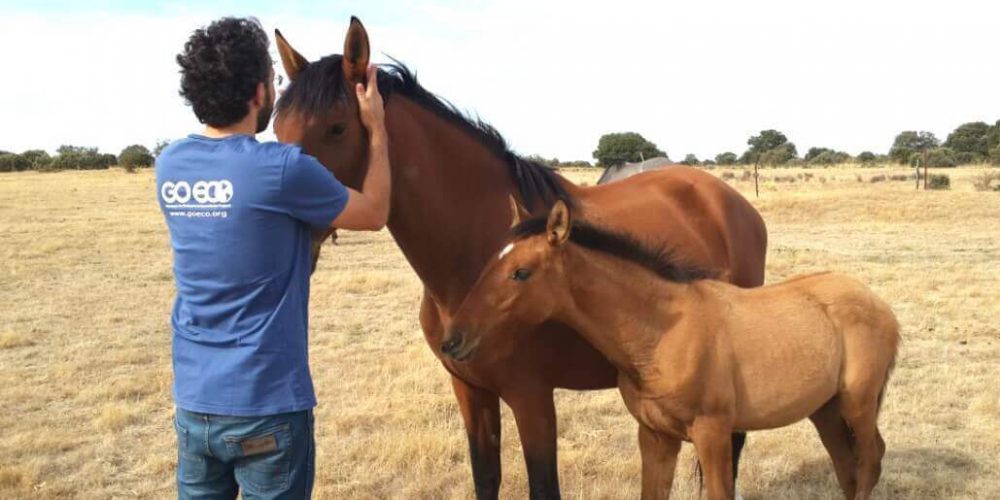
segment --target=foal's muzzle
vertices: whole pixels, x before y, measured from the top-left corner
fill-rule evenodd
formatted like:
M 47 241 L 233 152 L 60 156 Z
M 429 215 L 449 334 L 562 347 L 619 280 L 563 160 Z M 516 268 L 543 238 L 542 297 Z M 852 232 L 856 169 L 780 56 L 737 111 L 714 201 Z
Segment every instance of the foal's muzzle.
M 475 350 L 476 345 L 469 345 L 465 342 L 466 336 L 462 332 L 454 331 L 446 339 L 441 346 L 441 352 L 446 355 L 451 357 L 457 361 L 462 361 L 470 357 Z

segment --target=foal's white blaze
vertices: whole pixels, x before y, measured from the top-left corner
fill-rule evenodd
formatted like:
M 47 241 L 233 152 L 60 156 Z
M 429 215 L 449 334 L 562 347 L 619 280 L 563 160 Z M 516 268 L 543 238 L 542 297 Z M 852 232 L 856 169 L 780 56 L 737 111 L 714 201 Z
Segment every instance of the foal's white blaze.
M 505 246 L 499 254 L 498 260 L 500 260 L 504 258 L 509 252 L 513 250 L 514 246 L 514 243 L 509 243 L 506 247 Z

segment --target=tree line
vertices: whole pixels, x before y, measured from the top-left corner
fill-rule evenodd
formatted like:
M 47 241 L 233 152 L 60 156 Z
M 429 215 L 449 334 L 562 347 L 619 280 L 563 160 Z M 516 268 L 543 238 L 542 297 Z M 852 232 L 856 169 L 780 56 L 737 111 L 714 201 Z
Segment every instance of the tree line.
M 67 145 L 58 147 L 54 156 L 43 150 L 28 150 L 18 154 L 0 150 L 0 172 L 12 172 L 29 170 L 46 171 L 71 170 L 94 170 L 107 169 L 113 166 L 120 166 L 130 171 L 139 168 L 152 166 L 157 155 L 169 144 L 165 141 L 159 141 L 152 152 L 144 146 L 136 144 L 125 147 L 118 155 L 100 152 L 98 148 Z
M 741 154 L 729 151 L 718 154 L 711 158 L 701 159 L 688 153 L 680 163 L 691 165 L 749 165 L 756 164 L 769 166 L 784 165 L 828 165 L 852 162 L 863 164 L 894 163 L 935 167 L 952 167 L 965 164 L 986 163 L 1000 165 L 1000 119 L 993 126 L 983 122 L 971 122 L 960 125 L 942 142 L 930 131 L 903 131 L 897 135 L 887 153 L 879 154 L 869 151 L 864 151 L 854 156 L 846 152 L 824 147 L 812 147 L 800 157 L 796 145 L 781 132 L 773 129 L 764 130 L 748 139 L 748 148 Z M 606 134 L 600 138 L 597 149 L 592 153 L 599 166 L 619 165 L 659 156 L 666 157 L 666 153 L 636 132 Z M 562 166 L 557 160 L 545 162 Z

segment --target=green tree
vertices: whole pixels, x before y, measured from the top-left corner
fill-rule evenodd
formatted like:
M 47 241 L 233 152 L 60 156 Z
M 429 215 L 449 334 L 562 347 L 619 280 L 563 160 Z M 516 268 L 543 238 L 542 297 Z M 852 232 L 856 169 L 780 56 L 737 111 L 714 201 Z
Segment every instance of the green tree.
M 766 165 L 782 165 L 787 163 L 797 157 L 797 153 L 795 145 L 789 142 L 786 142 L 778 146 L 762 153 L 759 158 L 760 163 Z
M 691 166 L 695 166 L 700 164 L 699 160 L 697 159 L 696 155 L 692 154 L 687 154 L 684 159 L 684 160 L 679 163 Z
M 857 161 L 863 164 L 869 164 L 877 162 L 877 156 L 873 153 L 869 151 L 863 151 L 856 157 Z
M 943 145 L 959 153 L 966 153 L 965 158 L 970 162 L 983 160 L 988 156 L 990 147 L 990 136 L 993 131 L 993 127 L 984 122 L 970 122 L 961 125 L 949 134 Z
M 896 136 L 892 147 L 889 152 L 889 157 L 894 161 L 901 164 L 906 164 L 915 153 L 921 153 L 939 146 L 939 141 L 933 133 L 925 131 L 904 131 Z
M 715 162 L 719 165 L 733 165 L 737 163 L 738 159 L 737 155 L 732 152 L 725 152 L 718 154 L 715 158 Z
M 51 161 L 50 155 L 45 150 L 27 150 L 22 153 L 21 156 L 30 162 L 32 169 L 43 169 L 49 165 Z
M 164 139 L 160 139 L 156 144 L 152 152 L 153 156 L 158 158 L 160 154 L 170 143 L 170 141 Z
M 928 151 L 927 156 L 927 166 L 932 167 L 955 167 L 961 163 L 959 156 L 955 151 L 950 148 L 944 147 L 938 147 Z M 922 154 L 920 153 L 914 153 L 915 157 Z
M 2 153 L 0 156 L 0 172 L 13 172 L 27 170 L 31 167 L 31 162 L 27 159 L 26 159 L 21 155 L 10 153 Z
M 775 165 L 784 164 L 797 157 L 797 151 L 795 145 L 789 141 L 783 133 L 773 129 L 763 130 L 757 135 L 750 137 L 747 142 L 749 149 L 741 156 L 740 161 L 745 164 L 759 162 L 764 164 Z
M 834 151 L 828 148 L 818 147 L 811 147 L 803 157 L 806 162 L 808 162 L 814 158 L 826 152 L 830 152 Z
M 122 150 L 117 159 L 117 163 L 121 166 L 129 170 L 139 167 L 148 167 L 153 165 L 154 161 L 154 157 L 145 146 L 139 145 L 130 145 Z
M 659 150 L 655 144 L 647 140 L 637 133 L 630 132 L 611 133 L 601 136 L 597 149 L 593 153 L 593 157 L 603 166 L 621 165 L 627 162 L 635 162 L 655 157 L 667 156 L 665 152 Z
M 816 165 L 831 165 L 845 163 L 851 160 L 851 156 L 844 152 L 836 151 L 828 149 L 809 159 L 808 163 Z

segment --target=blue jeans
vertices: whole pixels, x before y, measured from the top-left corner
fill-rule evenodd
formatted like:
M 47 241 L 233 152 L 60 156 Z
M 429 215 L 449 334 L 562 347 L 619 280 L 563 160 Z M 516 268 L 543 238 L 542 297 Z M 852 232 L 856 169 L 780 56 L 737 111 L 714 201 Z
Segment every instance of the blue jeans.
M 177 480 L 179 499 L 234 499 L 241 490 L 244 499 L 306 499 L 311 497 L 315 468 L 314 420 L 312 410 L 261 417 L 239 417 L 212 415 L 192 412 L 177 408 L 175 426 L 178 439 L 178 457 Z

